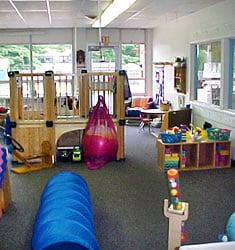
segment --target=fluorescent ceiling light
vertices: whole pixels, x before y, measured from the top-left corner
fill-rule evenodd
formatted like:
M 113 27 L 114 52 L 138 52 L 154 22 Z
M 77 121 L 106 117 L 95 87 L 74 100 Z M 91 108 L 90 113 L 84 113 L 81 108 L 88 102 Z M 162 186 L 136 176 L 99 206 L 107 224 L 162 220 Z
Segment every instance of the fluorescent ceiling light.
M 46 0 L 46 3 L 48 15 L 49 23 L 52 24 L 51 13 L 50 5 L 49 0 Z
M 124 0 L 126 1 L 120 0 L 114 0 L 105 10 L 101 15 L 92 25 L 93 28 L 104 27 L 108 25 L 111 22 L 117 17 L 129 8 L 136 0 Z
M 17 13 L 20 18 L 21 18 L 24 23 L 26 23 L 25 19 L 24 18 L 16 6 L 13 2 L 12 0 L 9 0 L 10 3 Z

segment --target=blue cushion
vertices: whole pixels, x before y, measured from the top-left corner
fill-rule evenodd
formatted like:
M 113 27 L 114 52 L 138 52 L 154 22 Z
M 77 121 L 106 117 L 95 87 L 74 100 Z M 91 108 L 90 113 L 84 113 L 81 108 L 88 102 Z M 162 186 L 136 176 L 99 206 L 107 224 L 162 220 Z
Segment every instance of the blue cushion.
M 128 108 L 126 111 L 126 117 L 139 117 L 140 116 L 140 112 L 141 108 L 137 108 L 139 107 L 135 108 Z

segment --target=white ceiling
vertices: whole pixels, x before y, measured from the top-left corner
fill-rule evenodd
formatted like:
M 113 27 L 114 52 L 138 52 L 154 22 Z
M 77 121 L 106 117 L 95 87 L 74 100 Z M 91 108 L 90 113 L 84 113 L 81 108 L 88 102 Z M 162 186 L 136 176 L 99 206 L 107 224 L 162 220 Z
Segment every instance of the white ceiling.
M 51 24 L 49 18 L 47 4 L 47 0 L 0 0 L 0 29 L 34 28 L 58 28 L 77 27 L 90 28 L 94 20 L 94 18 L 98 16 L 98 0 L 48 0 L 51 13 Z M 202 9 L 226 0 L 137 0 L 130 9 L 120 16 L 107 26 L 109 28 L 153 28 L 166 22 L 175 21 L 184 16 L 189 15 Z M 102 10 L 106 8 L 113 0 L 101 0 Z

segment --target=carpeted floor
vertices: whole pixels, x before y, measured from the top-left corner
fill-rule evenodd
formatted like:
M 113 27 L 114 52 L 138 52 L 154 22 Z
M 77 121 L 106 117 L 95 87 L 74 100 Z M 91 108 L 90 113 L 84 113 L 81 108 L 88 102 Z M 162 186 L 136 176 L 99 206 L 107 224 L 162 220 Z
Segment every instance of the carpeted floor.
M 119 162 L 111 162 L 99 170 L 91 171 L 86 168 L 83 163 L 67 163 L 57 162 L 54 168 L 28 174 L 20 175 L 10 173 L 10 177 L 13 201 L 8 210 L 0 220 L 0 250 L 30 250 L 33 224 L 39 203 L 40 195 L 49 178 L 59 171 L 72 171 L 78 173 L 86 179 L 90 189 L 93 207 L 95 227 L 95 233 L 101 250 L 167 250 L 168 221 L 163 214 L 163 199 L 169 198 L 167 181 L 165 173 L 159 170 L 156 157 L 155 138 L 146 131 L 138 132 L 136 126 L 126 126 L 126 160 Z M 180 172 L 180 185 L 183 201 L 189 202 L 189 218 L 185 224 L 188 239 L 185 244 L 212 242 L 216 241 L 219 233 L 223 233 L 228 216 L 235 210 L 235 168 L 229 169 L 219 169 L 207 171 Z

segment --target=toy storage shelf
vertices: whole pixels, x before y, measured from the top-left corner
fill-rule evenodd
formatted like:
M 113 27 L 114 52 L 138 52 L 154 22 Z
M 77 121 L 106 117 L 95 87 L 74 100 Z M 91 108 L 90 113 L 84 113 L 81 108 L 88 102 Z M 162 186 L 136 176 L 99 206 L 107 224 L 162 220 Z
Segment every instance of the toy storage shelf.
M 167 170 L 171 168 L 175 168 L 181 171 L 204 170 L 208 169 L 227 168 L 231 167 L 231 141 L 217 141 L 207 140 L 199 142 L 190 141 L 175 143 L 163 143 L 161 139 L 158 139 L 156 144 L 157 150 L 157 161 L 159 167 L 163 170 Z

